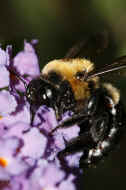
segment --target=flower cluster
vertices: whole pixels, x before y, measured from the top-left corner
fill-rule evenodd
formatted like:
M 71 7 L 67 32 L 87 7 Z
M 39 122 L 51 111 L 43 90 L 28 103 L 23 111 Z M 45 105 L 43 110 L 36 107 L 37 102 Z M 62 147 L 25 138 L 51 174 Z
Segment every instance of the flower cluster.
M 72 155 L 68 155 L 66 159 L 67 170 L 62 165 L 57 155 L 59 151 L 63 150 L 66 146 L 66 142 L 79 135 L 79 127 L 75 126 L 65 129 L 58 129 L 51 137 L 49 134 L 58 124 L 55 115 L 54 110 L 43 105 L 37 111 L 34 120 L 34 124 L 35 125 L 31 126 L 30 117 L 30 113 L 29 104 L 26 98 L 23 94 L 25 94 L 25 86 L 14 73 L 17 73 L 28 84 L 31 80 L 40 75 L 40 71 L 38 63 L 38 59 L 34 47 L 37 41 L 33 39 L 32 43 L 24 42 L 24 50 L 20 52 L 13 58 L 12 55 L 12 47 L 8 46 L 5 52 L 1 47 L 0 50 L 0 122 L 0 189 L 7 190 L 73 190 L 77 189 L 75 182 L 78 176 L 73 172 L 73 168 L 78 168 L 78 175 L 80 172 L 79 167 L 79 160 L 82 153 L 77 153 Z M 68 112 L 63 115 L 63 119 L 70 117 Z

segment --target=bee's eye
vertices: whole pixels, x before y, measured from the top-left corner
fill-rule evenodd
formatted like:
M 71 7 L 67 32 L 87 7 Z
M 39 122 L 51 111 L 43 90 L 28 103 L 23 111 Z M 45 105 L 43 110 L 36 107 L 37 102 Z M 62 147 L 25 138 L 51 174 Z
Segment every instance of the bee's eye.
M 47 82 L 45 80 L 39 79 L 35 79 L 33 80 L 32 80 L 29 84 L 27 88 L 26 93 L 27 100 L 28 100 L 30 104 L 38 106 L 45 105 L 50 106 L 56 102 L 56 98 L 58 93 L 57 92 L 55 88 Z

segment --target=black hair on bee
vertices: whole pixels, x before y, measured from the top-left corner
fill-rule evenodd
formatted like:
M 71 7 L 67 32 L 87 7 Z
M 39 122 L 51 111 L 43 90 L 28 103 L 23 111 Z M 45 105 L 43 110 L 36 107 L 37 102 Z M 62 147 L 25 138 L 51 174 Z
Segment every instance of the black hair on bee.
M 98 34 L 89 39 L 74 46 L 66 55 L 64 59 L 54 60 L 45 65 L 41 73 L 40 77 L 34 79 L 27 85 L 26 90 L 26 96 L 31 106 L 32 117 L 31 122 L 32 124 L 34 117 L 34 113 L 33 106 L 37 108 L 42 105 L 47 105 L 48 107 L 52 107 L 55 111 L 57 120 L 60 120 L 63 113 L 67 111 L 72 111 L 73 115 L 68 119 L 64 121 L 51 132 L 53 134 L 58 128 L 69 127 L 75 124 L 80 125 L 80 133 L 78 137 L 67 143 L 66 148 L 59 153 L 59 158 L 63 157 L 69 154 L 73 154 L 75 152 L 83 151 L 84 153 L 80 160 L 80 166 L 85 167 L 95 165 L 107 155 L 119 142 L 125 130 L 126 126 L 126 115 L 122 103 L 120 99 L 120 94 L 119 90 L 109 83 L 100 83 L 100 76 L 104 76 L 106 74 L 126 67 L 126 56 L 123 56 L 117 59 L 111 64 L 99 69 L 95 69 L 94 63 L 90 61 L 97 56 L 107 47 L 107 42 L 105 34 Z

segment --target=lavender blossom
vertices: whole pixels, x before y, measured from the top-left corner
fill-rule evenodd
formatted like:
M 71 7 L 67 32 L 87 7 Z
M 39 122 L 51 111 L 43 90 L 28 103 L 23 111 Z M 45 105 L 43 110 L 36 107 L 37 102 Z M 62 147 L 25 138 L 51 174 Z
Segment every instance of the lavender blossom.
M 25 91 L 24 84 L 14 75 L 13 70 L 28 84 L 31 80 L 40 75 L 40 72 L 37 55 L 34 48 L 36 41 L 34 40 L 30 43 L 24 41 L 24 50 L 20 52 L 13 58 L 12 55 L 12 49 L 9 45 L 5 51 L 0 48 L 0 72 L 3 78 L 0 78 L 0 104 L 1 102 L 0 112 L 0 182 L 7 182 L 4 186 L 0 187 L 4 190 L 43 190 L 68 190 L 76 190 L 77 188 L 74 181 L 78 178 L 80 173 L 79 162 L 82 152 L 66 156 L 64 161 L 66 165 L 67 171 L 63 166 L 57 155 L 61 150 L 65 149 L 66 145 L 71 139 L 76 138 L 79 134 L 80 129 L 77 125 L 64 129 L 66 128 L 58 129 L 51 137 L 50 133 L 59 123 L 56 119 L 54 110 L 43 105 L 36 112 L 32 127 L 30 124 L 30 106 L 25 96 Z M 61 122 L 71 116 L 71 113 L 66 111 L 62 117 Z M 73 168 L 77 169 L 75 175 Z
M 0 143 L 0 147 L 5 147 L 0 149 L 0 180 L 9 180 L 11 176 L 19 175 L 21 173 L 25 171 L 28 167 L 25 162 L 15 155 L 15 154 L 17 150 L 20 145 L 20 141 L 16 138 L 12 138 L 4 139 L 1 138 Z
M 9 73 L 7 69 L 4 65 L 0 65 L 0 77 L 1 75 L 0 80 L 0 88 L 4 88 L 8 86 L 9 86 Z
M 15 111 L 17 104 L 17 103 L 14 96 L 10 94 L 10 92 L 6 90 L 1 90 L 0 93 L 0 106 L 1 104 L 0 109 L 0 115 L 2 116 L 6 116 Z
M 20 74 L 20 75 L 24 75 L 25 74 L 30 76 L 32 80 L 35 76 L 36 77 L 40 75 L 40 71 L 38 63 L 38 58 L 35 52 L 35 50 L 33 46 L 35 45 L 31 43 L 31 44 L 25 41 L 24 42 L 24 50 L 20 52 L 14 57 L 13 62 L 14 67 L 15 67 Z
M 24 78 L 27 83 L 31 81 L 34 78 L 39 76 L 40 75 L 40 71 L 38 63 L 38 58 L 36 52 L 35 54 L 34 44 L 34 40 L 33 43 L 29 43 L 25 41 L 24 42 L 24 50 L 20 52 L 14 57 L 13 62 L 13 66 L 20 75 Z M 23 90 L 24 90 L 24 87 L 21 81 L 18 81 L 16 84 L 16 89 Z
M 73 182 L 74 178 L 75 178 L 72 174 L 68 176 L 66 180 L 65 176 L 66 177 L 65 171 L 60 170 L 55 164 L 51 163 L 45 162 L 45 160 L 41 160 L 41 162 L 39 161 L 38 165 L 33 170 L 31 174 L 32 175 L 27 176 L 21 175 L 22 176 L 13 177 L 13 180 L 11 180 L 9 188 L 5 188 L 5 190 L 30 190 L 28 189 L 35 190 L 43 190 L 41 189 L 48 190 L 67 190 L 69 186 L 69 189 L 71 190 L 75 190 L 76 188 Z
M 4 51 L 1 47 L 0 50 L 0 65 L 6 65 L 7 66 L 9 62 L 9 55 L 7 51 Z
M 6 131 L 10 128 L 15 126 L 15 124 L 19 123 L 30 124 L 30 113 L 28 108 L 27 105 L 23 105 L 22 109 L 20 110 L 16 110 L 16 112 L 14 112 L 5 116 L 4 114 L 4 117 L 2 113 L 1 115 L 0 120 L 0 126 L 6 127 Z M 0 132 L 2 129 L 2 127 L 0 127 Z

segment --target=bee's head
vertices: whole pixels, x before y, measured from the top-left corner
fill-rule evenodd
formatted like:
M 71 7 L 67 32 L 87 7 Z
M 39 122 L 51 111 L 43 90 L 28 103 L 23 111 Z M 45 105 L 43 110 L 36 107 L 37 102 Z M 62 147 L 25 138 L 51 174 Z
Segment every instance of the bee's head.
M 27 99 L 30 104 L 39 106 L 42 105 L 46 105 L 50 107 L 51 105 L 52 104 L 53 104 L 56 99 L 57 91 L 55 87 L 47 81 L 43 79 L 39 78 L 35 79 L 33 79 L 28 85 L 26 89 L 26 95 Z

